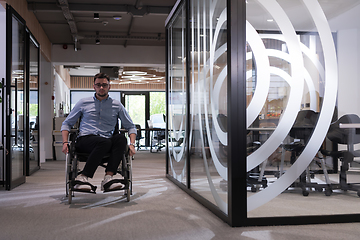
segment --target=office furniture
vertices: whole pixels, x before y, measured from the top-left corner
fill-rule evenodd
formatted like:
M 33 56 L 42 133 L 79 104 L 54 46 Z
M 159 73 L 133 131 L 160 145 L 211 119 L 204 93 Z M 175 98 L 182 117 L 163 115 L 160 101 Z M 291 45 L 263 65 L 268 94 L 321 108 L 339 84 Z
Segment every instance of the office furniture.
M 162 148 L 166 146 L 165 145 L 163 142 L 164 139 L 165 141 L 165 129 L 156 129 L 154 128 L 150 131 L 152 132 L 151 137 L 150 152 L 153 152 L 153 148 L 154 150 L 155 148 L 156 152 L 161 151 Z
M 266 164 L 265 160 L 262 165 L 261 171 L 257 168 L 250 172 L 247 172 L 247 187 L 250 187 L 251 191 L 251 192 L 255 192 L 260 188 L 266 188 L 268 182 L 264 174 Z M 222 131 L 227 132 L 227 116 L 223 114 L 217 114 L 217 119 L 219 126 Z M 253 141 L 252 138 L 248 144 L 247 142 L 247 155 L 249 155 L 253 152 L 257 150 L 261 145 L 262 144 L 258 141 Z M 220 148 L 225 155 L 226 157 L 227 155 L 227 146 L 223 146 L 221 143 Z M 263 129 L 255 128 L 251 128 L 253 129 L 248 129 L 248 135 L 251 131 L 256 132 Z
M 321 151 L 324 155 L 339 159 L 341 163 L 339 177 L 339 184 L 331 184 L 331 189 L 340 189 L 346 191 L 350 190 L 352 191 L 356 191 L 358 196 L 360 197 L 360 183 L 347 183 L 347 174 L 349 170 L 349 166 L 353 163 L 355 157 L 360 157 L 360 150 L 355 150 L 353 145 L 360 143 L 360 138 L 359 129 L 360 119 L 358 115 L 352 114 L 346 114 L 341 117 L 336 121 L 331 124 L 327 136 L 327 138 L 331 141 L 336 144 L 346 145 L 348 147 L 344 150 L 335 150 L 331 151 L 323 149 Z
M 161 149 L 166 146 L 163 142 L 165 139 L 165 130 L 166 126 L 165 119 L 165 115 L 163 114 L 154 114 L 150 116 L 150 122 L 149 127 L 151 130 L 151 135 L 150 152 L 153 152 L 153 148 L 157 151 L 155 152 L 161 151 Z
M 318 113 L 311 110 L 300 110 L 291 129 L 289 135 L 295 140 L 290 143 L 282 145 L 283 149 L 291 152 L 291 156 L 290 163 L 293 164 L 301 153 L 302 152 L 311 136 L 317 122 L 318 117 Z M 326 184 L 319 184 L 315 182 L 311 182 L 311 178 L 314 178 L 314 172 L 311 172 L 309 167 L 300 175 L 298 181 L 293 183 L 291 187 L 301 187 L 303 196 L 308 196 L 309 192 L 306 188 L 314 188 L 320 192 L 325 189 L 325 195 L 330 197 L 331 193 L 330 182 L 325 164 L 324 158 L 319 158 L 324 175 L 326 180 Z M 282 170 L 280 170 L 280 176 L 283 174 Z
M 142 145 L 140 145 L 141 138 L 142 139 L 143 139 L 141 127 L 139 124 L 135 124 L 136 130 L 137 128 L 136 143 L 136 147 L 138 151 Z

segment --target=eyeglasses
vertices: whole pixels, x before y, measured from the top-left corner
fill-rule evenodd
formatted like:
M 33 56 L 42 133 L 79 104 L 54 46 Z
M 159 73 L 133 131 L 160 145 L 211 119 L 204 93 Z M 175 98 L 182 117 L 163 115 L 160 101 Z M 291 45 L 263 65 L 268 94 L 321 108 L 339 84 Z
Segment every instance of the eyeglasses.
M 100 84 L 98 83 L 93 85 L 97 86 L 96 87 L 100 88 L 101 87 L 106 88 L 110 85 L 105 83 L 104 84 Z

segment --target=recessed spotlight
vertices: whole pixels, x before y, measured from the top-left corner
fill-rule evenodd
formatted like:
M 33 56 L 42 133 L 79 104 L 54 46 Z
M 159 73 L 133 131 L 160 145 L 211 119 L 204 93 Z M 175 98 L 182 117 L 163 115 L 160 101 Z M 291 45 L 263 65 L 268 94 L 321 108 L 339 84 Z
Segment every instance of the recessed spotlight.
M 275 20 L 271 19 L 268 19 L 267 22 L 273 22 Z
M 121 16 L 114 16 L 113 19 L 118 21 L 119 20 L 123 19 L 122 18 Z

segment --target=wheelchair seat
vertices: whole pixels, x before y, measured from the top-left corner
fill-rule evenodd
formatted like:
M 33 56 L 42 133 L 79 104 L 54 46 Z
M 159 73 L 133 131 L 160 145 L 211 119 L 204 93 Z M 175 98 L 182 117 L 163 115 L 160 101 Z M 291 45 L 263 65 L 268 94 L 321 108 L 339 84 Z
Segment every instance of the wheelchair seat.
M 75 178 L 83 172 L 79 168 L 79 162 L 86 162 L 89 155 L 89 153 L 83 153 L 76 151 L 75 143 L 78 133 L 77 129 L 70 131 L 68 147 L 69 151 L 66 155 L 66 195 L 68 198 L 68 202 L 70 205 L 74 196 L 74 192 L 96 193 L 97 187 L 89 183 L 85 183 L 76 181 Z M 129 150 L 127 145 L 124 155 L 123 154 L 121 163 L 116 172 L 124 177 L 121 179 L 114 179 L 104 185 L 105 189 L 112 184 L 118 182 L 123 184 L 125 186 L 123 188 L 114 190 L 105 190 L 104 193 L 106 192 L 124 190 L 128 202 L 130 201 L 130 197 L 132 194 L 132 173 L 131 169 L 132 165 L 132 159 L 129 155 Z M 85 185 L 89 185 L 91 187 L 90 191 L 74 189 L 75 184 Z M 106 168 L 106 164 L 110 155 L 108 152 L 103 158 L 99 166 Z

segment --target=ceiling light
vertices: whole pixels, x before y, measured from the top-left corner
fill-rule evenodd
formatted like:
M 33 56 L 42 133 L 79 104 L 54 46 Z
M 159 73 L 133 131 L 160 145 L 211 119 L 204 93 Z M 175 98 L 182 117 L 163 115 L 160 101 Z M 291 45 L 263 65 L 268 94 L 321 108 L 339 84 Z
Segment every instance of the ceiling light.
M 99 13 L 94 13 L 94 19 L 99 19 Z
M 114 16 L 113 19 L 118 21 L 119 20 L 123 19 L 122 18 L 121 16 Z
M 125 71 L 124 70 L 123 75 L 146 75 L 147 73 L 148 72 L 138 71 Z
M 275 20 L 271 19 L 268 19 L 267 22 L 273 22 Z

